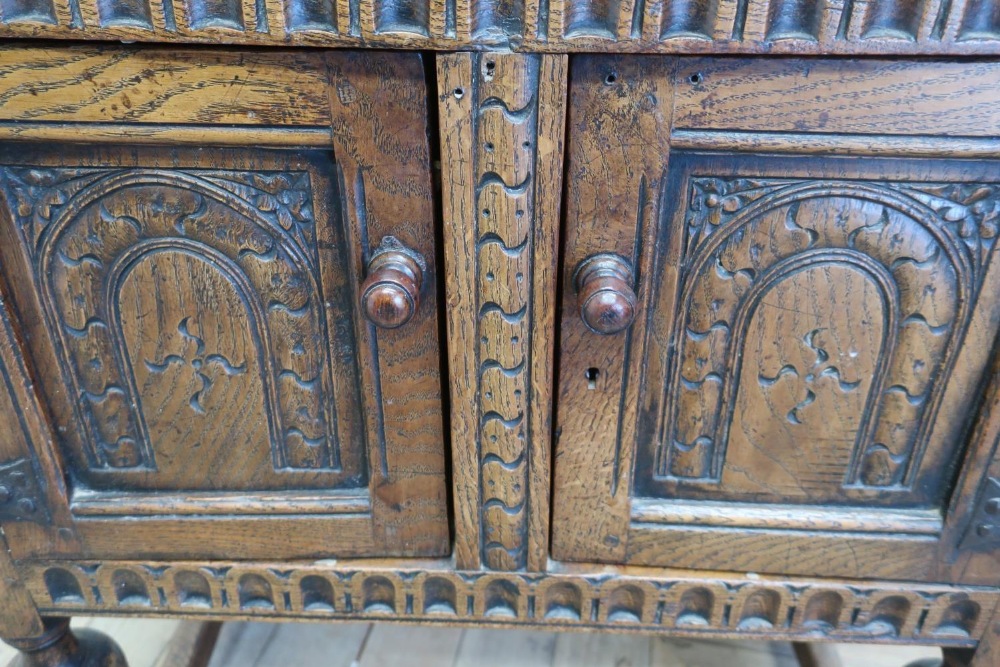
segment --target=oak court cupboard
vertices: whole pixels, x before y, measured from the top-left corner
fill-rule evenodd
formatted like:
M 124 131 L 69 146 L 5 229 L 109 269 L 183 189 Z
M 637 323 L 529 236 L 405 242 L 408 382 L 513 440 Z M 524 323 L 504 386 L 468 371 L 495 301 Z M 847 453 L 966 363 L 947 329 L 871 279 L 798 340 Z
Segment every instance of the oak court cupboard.
M 1000 2 L 977 0 L 0 0 L 0 524 L 0 637 L 20 650 L 23 665 L 124 665 L 120 652 L 106 636 L 68 632 L 69 616 L 112 614 L 202 619 L 365 620 L 650 632 L 684 636 L 921 644 L 945 647 L 946 665 L 1000 666 L 1000 248 Z

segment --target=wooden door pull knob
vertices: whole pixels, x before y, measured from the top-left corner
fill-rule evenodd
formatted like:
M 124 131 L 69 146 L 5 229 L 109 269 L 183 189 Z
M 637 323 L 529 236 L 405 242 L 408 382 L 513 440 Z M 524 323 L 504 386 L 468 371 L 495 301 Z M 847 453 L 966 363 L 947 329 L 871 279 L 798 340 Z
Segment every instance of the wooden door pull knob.
M 576 268 L 574 281 L 577 289 L 580 315 L 587 327 L 596 333 L 604 335 L 615 334 L 629 327 L 635 319 L 637 298 L 634 289 L 634 274 L 629 262 L 620 256 L 608 253 L 601 253 L 589 257 L 580 262 Z
M 424 264 L 420 255 L 408 249 L 392 237 L 387 237 L 372 257 L 367 268 L 367 276 L 362 284 L 361 295 L 362 309 L 367 319 L 380 328 L 395 329 L 407 323 L 418 310 L 424 269 Z

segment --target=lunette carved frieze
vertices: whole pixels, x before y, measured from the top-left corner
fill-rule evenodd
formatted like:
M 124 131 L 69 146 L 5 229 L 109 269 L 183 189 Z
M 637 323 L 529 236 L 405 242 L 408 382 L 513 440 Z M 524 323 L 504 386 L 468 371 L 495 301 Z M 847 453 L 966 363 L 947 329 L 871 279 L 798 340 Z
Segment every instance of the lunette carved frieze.
M 695 177 L 691 182 L 684 240 L 681 304 L 674 335 L 677 351 L 665 392 L 678 398 L 668 403 L 654 474 L 663 479 L 720 480 L 731 434 L 741 427 L 737 397 L 751 375 L 757 379 L 753 389 L 784 423 L 783 430 L 800 439 L 809 435 L 794 430 L 840 406 L 859 419 L 843 428 L 855 444 L 843 484 L 877 488 L 908 488 L 926 447 L 928 432 L 978 294 L 989 254 L 995 246 L 1000 209 L 1000 185 L 986 184 Z M 775 339 L 755 315 L 763 307 L 793 309 L 799 315 L 793 335 L 775 349 L 763 348 L 749 356 L 761 366 L 742 368 L 751 331 L 758 341 Z M 862 322 L 874 350 L 866 350 L 830 308 L 854 298 L 881 304 Z M 807 306 L 795 306 L 793 287 L 814 291 L 837 282 L 846 292 Z M 791 323 L 796 313 L 781 316 Z
M 203 41 L 216 39 L 220 29 L 235 43 L 298 43 L 327 46 L 394 46 L 458 50 L 473 46 L 492 46 L 515 50 L 584 51 L 835 53 L 997 53 L 1000 29 L 993 0 L 918 3 L 911 0 L 863 2 L 780 0 L 721 0 L 711 3 L 677 0 L 665 2 L 633 2 L 586 0 L 534 2 L 519 0 L 336 0 L 322 4 L 308 0 L 265 0 L 249 4 L 234 0 L 194 0 L 178 12 L 173 2 L 106 0 L 32 0 L 7 6 L 0 18 L 0 34 L 6 37 L 101 39 L 129 38 L 152 41 Z
M 153 436 L 157 406 L 143 406 L 143 396 L 164 400 L 149 387 L 180 385 L 192 417 L 204 415 L 230 395 L 242 394 L 259 399 L 264 416 L 275 469 L 336 469 L 339 465 L 328 351 L 317 342 L 327 339 L 318 265 L 310 177 L 307 172 L 247 172 L 203 170 L 28 168 L 4 167 L 0 182 L 30 255 L 48 319 L 58 345 L 67 382 L 78 394 L 76 406 L 85 429 L 89 464 L 94 468 L 157 469 Z M 157 325 L 158 344 L 144 347 L 150 319 L 124 302 L 129 294 L 137 304 L 136 281 L 170 290 L 170 280 L 194 280 L 193 297 L 178 302 L 174 319 Z M 226 309 L 249 329 L 238 341 L 213 325 L 214 309 Z
M 19 572 L 44 614 L 75 614 L 128 613 L 153 616 L 159 614 L 223 617 L 342 619 L 394 619 L 432 623 L 486 623 L 557 628 L 607 626 L 696 636 L 732 632 L 759 638 L 823 637 L 843 641 L 905 641 L 935 645 L 970 646 L 981 636 L 995 600 L 993 590 L 982 588 L 871 582 L 860 585 L 819 581 L 773 581 L 750 577 L 704 578 L 673 576 L 667 571 L 661 576 L 560 573 L 495 573 L 428 568 L 424 569 L 279 564 L 96 562 L 59 562 L 25 564 Z

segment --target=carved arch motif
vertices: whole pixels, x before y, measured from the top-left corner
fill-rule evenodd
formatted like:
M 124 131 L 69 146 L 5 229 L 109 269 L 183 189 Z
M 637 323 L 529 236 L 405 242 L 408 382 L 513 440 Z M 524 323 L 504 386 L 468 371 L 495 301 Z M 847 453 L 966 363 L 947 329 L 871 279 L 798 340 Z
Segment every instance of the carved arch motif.
M 329 354 L 316 254 L 309 174 L 305 172 L 235 172 L 140 169 L 121 170 L 5 169 L 5 183 L 30 251 L 50 327 L 55 333 L 65 375 L 78 396 L 76 408 L 85 427 L 86 451 L 91 467 L 156 470 L 156 462 L 142 408 L 143 388 L 136 385 L 134 361 L 124 336 L 120 302 L 123 286 L 137 269 L 153 262 L 193 261 L 237 304 L 249 334 L 248 358 L 233 359 L 208 348 L 198 328 L 199 312 L 185 313 L 170 332 L 190 354 L 164 354 L 142 361 L 153 376 L 177 365 L 189 364 L 203 385 L 190 401 L 192 411 L 205 413 L 198 395 L 209 391 L 214 376 L 252 374 L 260 384 L 274 469 L 338 469 L 339 460 Z
M 666 397 L 654 474 L 661 479 L 720 482 L 725 465 L 738 394 L 753 374 L 762 391 L 794 382 L 801 400 L 784 416 L 790 431 L 822 391 L 839 400 L 854 392 L 862 397 L 850 455 L 841 483 L 846 486 L 907 488 L 927 446 L 928 433 L 974 305 L 981 277 L 995 238 L 998 215 L 997 194 L 993 186 L 954 184 L 907 184 L 779 179 L 723 179 L 694 177 L 686 220 L 678 314 L 672 337 L 676 345 L 664 389 Z M 818 324 L 775 341 L 760 355 L 748 350 L 748 330 L 761 306 L 785 307 L 765 300 L 777 290 L 794 288 L 795 281 L 823 282 L 808 275 L 826 267 L 841 273 L 840 280 L 868 290 L 867 305 L 877 304 L 874 320 L 862 320 L 873 339 L 868 354 L 853 347 L 832 359 L 821 339 L 838 303 L 810 304 L 799 319 L 815 318 Z M 846 370 L 837 364 L 842 358 L 848 366 L 858 355 L 869 367 Z M 744 365 L 746 355 L 762 366 L 753 370 Z M 850 333 L 842 338 L 856 344 Z M 800 363 L 809 354 L 811 364 Z

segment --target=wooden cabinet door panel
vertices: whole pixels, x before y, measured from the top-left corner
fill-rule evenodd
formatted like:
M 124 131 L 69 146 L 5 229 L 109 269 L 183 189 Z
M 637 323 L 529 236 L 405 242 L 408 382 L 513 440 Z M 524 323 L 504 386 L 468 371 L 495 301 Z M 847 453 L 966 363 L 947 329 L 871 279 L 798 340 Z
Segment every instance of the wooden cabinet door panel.
M 560 558 L 812 575 L 947 578 L 947 554 L 956 548 L 948 516 L 996 334 L 998 270 L 993 259 L 1000 208 L 1000 163 L 990 160 L 1000 119 L 982 103 L 1000 89 L 1000 68 L 977 63 L 979 78 L 964 80 L 957 65 L 783 61 L 646 60 L 581 58 L 574 69 L 564 281 L 571 286 L 576 265 L 594 253 L 611 252 L 633 267 L 639 315 L 623 333 L 603 337 L 581 324 L 576 299 L 567 294 L 563 317 L 553 553 Z M 908 115 L 912 125 L 878 123 L 857 106 Z M 606 425 L 589 417 L 598 404 L 610 405 Z M 610 162 L 621 178 L 606 183 L 597 177 Z M 956 99 L 977 121 L 960 118 Z M 614 203 L 603 212 L 591 205 L 594 200 Z M 571 501 L 594 507 L 593 516 Z
M 320 155 L 300 153 L 292 159 L 256 151 L 254 171 L 183 168 L 184 151 L 171 150 L 176 167 L 138 166 L 126 169 L 5 166 L 2 173 L 10 210 L 24 211 L 13 220 L 23 235 L 65 383 L 78 398 L 73 407 L 82 429 L 72 434 L 68 452 L 75 473 L 90 489 L 135 490 L 235 491 L 351 487 L 365 480 L 353 370 L 330 352 L 355 345 L 350 329 L 328 331 L 328 322 L 351 316 L 345 247 L 341 226 L 326 203 L 337 197 L 325 175 L 333 166 Z M 250 157 L 231 151 L 202 153 L 203 165 L 241 162 Z M 106 158 L 82 154 L 64 159 L 72 163 L 102 161 Z M 9 165 L 18 149 L 8 148 L 0 160 Z M 161 164 L 163 157 L 152 152 L 146 164 Z
M 667 346 L 652 341 L 646 380 L 658 395 L 650 425 L 658 436 L 645 440 L 637 463 L 636 492 L 642 496 L 805 504 L 844 503 L 902 508 L 940 506 L 956 471 L 966 413 L 940 413 L 941 404 L 975 404 L 982 366 L 969 376 L 954 372 L 994 245 L 991 215 L 1000 193 L 997 164 L 964 165 L 943 161 L 797 157 L 701 156 L 678 150 L 672 156 L 672 187 L 684 194 L 671 217 L 662 260 L 681 267 L 675 284 L 656 284 L 658 302 L 677 304 Z M 991 211 L 986 217 L 971 210 L 979 203 Z
M 155 146 L 108 141 L 87 124 L 80 124 L 81 143 L 58 148 L 43 139 L 0 146 L 6 274 L 58 438 L 59 474 L 67 480 L 72 539 L 60 550 L 98 557 L 310 557 L 445 553 L 447 548 L 432 216 L 423 73 L 418 56 L 333 54 L 255 69 L 237 58 L 191 52 L 165 58 L 179 77 L 212 74 L 251 86 L 268 85 L 293 66 L 302 98 L 327 101 L 327 107 L 285 116 L 265 137 L 274 148 L 191 146 L 190 128 L 140 123 L 136 134 L 161 132 Z M 361 304 L 370 259 L 384 252 L 402 253 L 421 268 L 412 297 L 416 312 L 400 329 L 377 329 Z M 253 123 L 255 102 L 237 102 L 193 95 L 185 115 L 170 106 L 173 124 L 232 114 L 242 104 Z M 85 67 L 141 68 L 135 76 L 149 86 L 158 74 L 144 67 L 145 52 L 124 52 L 102 58 L 91 54 L 78 60 Z M 252 143 L 261 131 L 257 127 L 235 127 L 223 143 Z M 26 539 L 21 548 L 37 556 L 54 548 L 43 540 Z M 31 53 L 3 54 L 19 63 L 31 62 Z M 393 112 L 373 115 L 392 98 Z M 41 77 L 55 76 L 42 60 Z M 205 136 L 219 138 L 210 122 Z

